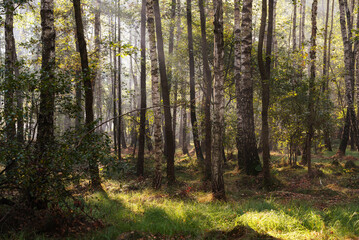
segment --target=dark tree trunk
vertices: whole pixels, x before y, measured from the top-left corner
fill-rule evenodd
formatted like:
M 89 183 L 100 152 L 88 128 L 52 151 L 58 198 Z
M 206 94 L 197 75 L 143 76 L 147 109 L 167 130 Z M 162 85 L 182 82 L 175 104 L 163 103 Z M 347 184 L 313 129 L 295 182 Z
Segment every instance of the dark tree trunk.
M 240 152 L 244 161 L 245 171 L 247 175 L 257 175 L 261 170 L 261 164 L 259 158 L 256 141 L 254 129 L 253 93 L 253 84 L 251 64 L 252 38 L 252 0 L 244 0 L 242 10 L 242 28 L 241 30 L 242 34 L 241 57 L 241 77 L 235 81 L 239 81 L 238 87 L 239 87 L 238 93 L 239 99 L 239 120 L 240 144 Z
M 40 109 L 38 119 L 37 146 L 38 156 L 35 161 L 36 167 L 37 168 L 36 175 L 30 178 L 31 183 L 28 190 L 29 203 L 39 208 L 47 208 L 47 203 L 48 197 L 43 188 L 34 187 L 45 182 L 46 182 L 46 176 L 49 170 L 48 169 L 51 159 L 49 156 L 49 152 L 54 141 L 54 122 L 55 100 L 55 85 L 54 81 L 55 77 L 54 75 L 55 65 L 55 40 L 56 36 L 54 24 L 54 4 L 53 0 L 41 0 L 41 20 L 42 34 L 41 38 L 42 44 L 42 57 L 40 93 Z M 11 55 L 13 58 L 13 53 Z M 13 43 L 12 38 L 11 41 Z
M 54 118 L 55 102 L 54 104 L 55 96 L 54 78 L 55 58 L 55 36 L 56 38 L 54 23 L 54 5 L 53 0 L 42 0 L 41 5 L 41 22 L 43 30 L 42 33 L 42 43 L 43 47 L 42 52 L 42 72 L 41 76 L 40 99 L 40 109 L 38 119 L 38 128 L 37 139 L 38 149 L 40 153 L 45 153 L 53 142 L 54 138 Z
M 273 30 L 273 0 L 269 0 L 268 23 L 268 28 L 266 38 L 266 49 L 265 64 L 263 61 L 263 48 L 265 35 L 267 8 L 267 0 L 262 0 L 262 12 L 260 32 L 259 36 L 258 53 L 258 63 L 261 77 L 262 81 L 262 138 L 263 160 L 263 164 L 264 184 L 268 190 L 271 186 L 270 167 L 270 159 L 269 136 L 268 111 L 269 107 L 270 95 L 271 69 L 272 48 Z
M 359 119 L 359 38 L 357 37 L 354 44 L 355 53 L 356 69 L 356 90 L 357 90 L 356 94 L 357 100 L 356 98 L 357 104 L 357 119 Z M 357 17 L 356 28 L 359 29 L 359 10 L 357 10 Z M 333 10 L 331 11 L 333 12 Z M 331 14 L 333 15 L 333 13 Z M 333 18 L 333 16 L 331 17 Z
M 187 154 L 189 153 L 188 149 L 187 134 L 187 114 L 186 107 L 187 106 L 183 105 L 182 110 L 182 150 L 183 154 Z M 185 94 L 182 94 L 182 99 L 184 99 Z M 181 91 L 184 91 L 184 87 L 183 90 Z
M 14 94 L 14 88 L 15 84 L 14 82 L 15 54 L 14 52 L 15 48 L 14 43 L 15 45 L 13 29 L 14 6 L 12 0 L 4 0 L 5 10 L 5 71 L 5 85 L 7 89 L 4 94 L 4 105 L 5 127 L 5 140 L 11 147 L 11 144 L 15 139 L 16 134 L 15 121 Z M 41 127 L 44 127 L 43 123 Z M 43 99 L 41 97 L 40 101 Z M 46 132 L 46 129 L 43 130 Z
M 77 34 L 77 37 L 79 45 L 80 54 L 83 79 L 85 94 L 85 114 L 86 112 L 85 124 L 89 132 L 92 128 L 92 124 L 94 120 L 93 101 L 93 88 L 92 84 L 94 76 L 91 73 L 89 68 L 87 48 L 85 39 L 84 35 L 84 31 L 81 12 L 81 5 L 80 0 L 74 0 L 73 3 L 75 14 Z M 98 166 L 97 159 L 93 158 L 89 160 L 89 168 L 91 180 L 91 185 L 92 189 L 97 190 L 102 190 L 101 181 Z
M 17 58 L 13 26 L 14 22 L 14 5 L 12 0 L 4 0 L 5 16 L 5 84 L 6 90 L 4 94 L 4 112 L 5 126 L 4 130 L 5 140 L 7 147 L 10 153 L 17 139 L 18 144 L 23 144 L 23 128 L 22 105 L 22 97 L 21 90 L 17 88 L 17 83 L 19 76 L 19 70 L 17 64 Z M 17 131 L 15 126 L 16 120 L 17 118 Z M 7 157 L 8 160 L 12 159 L 12 157 Z M 15 107 L 15 103 L 14 99 L 16 99 L 16 109 Z
M 205 156 L 206 154 L 205 163 L 205 176 L 204 180 L 211 180 L 211 158 L 212 142 L 212 138 L 211 107 L 212 85 L 212 78 L 208 60 L 208 49 L 206 33 L 206 18 L 204 8 L 204 0 L 199 0 L 200 19 L 201 25 L 201 38 L 202 50 L 203 72 L 203 80 L 205 87 L 205 107 L 204 111 L 205 117 L 204 122 L 205 120 Z
M 195 148 L 197 158 L 200 164 L 203 165 L 204 161 L 204 159 L 200 143 L 198 129 L 198 124 L 196 114 L 196 109 L 195 82 L 195 70 L 194 59 L 193 44 L 192 21 L 192 13 L 191 0 L 187 0 L 187 21 L 188 43 L 189 58 L 190 80 L 190 112 L 192 128 L 194 146 Z
M 16 103 L 17 107 L 16 111 L 17 117 L 17 132 L 16 130 L 17 143 L 21 146 L 24 142 L 24 121 L 23 116 L 24 112 L 23 105 L 24 99 L 23 92 L 22 94 L 23 89 L 19 89 L 17 88 L 15 93 L 16 97 Z M 12 43 L 14 58 L 14 76 L 17 82 L 18 81 L 19 81 L 20 72 L 19 71 L 19 67 L 17 63 L 18 62 L 16 48 L 14 35 L 13 37 L 13 45 Z
M 139 144 L 138 156 L 137 163 L 137 176 L 144 176 L 144 153 L 145 145 L 146 123 L 146 106 L 147 108 L 146 99 L 146 0 L 142 0 L 141 19 L 141 80 L 140 84 L 141 88 L 141 100 L 140 121 Z
M 175 151 L 174 146 L 174 142 L 172 124 L 172 120 L 170 106 L 169 86 L 166 71 L 166 70 L 163 39 L 162 32 L 161 18 L 159 4 L 159 0 L 154 0 L 154 9 L 156 28 L 157 46 L 158 52 L 159 68 L 161 83 L 161 90 L 164 107 L 165 127 L 165 140 L 167 148 L 167 176 L 169 185 L 175 182 L 174 155 Z

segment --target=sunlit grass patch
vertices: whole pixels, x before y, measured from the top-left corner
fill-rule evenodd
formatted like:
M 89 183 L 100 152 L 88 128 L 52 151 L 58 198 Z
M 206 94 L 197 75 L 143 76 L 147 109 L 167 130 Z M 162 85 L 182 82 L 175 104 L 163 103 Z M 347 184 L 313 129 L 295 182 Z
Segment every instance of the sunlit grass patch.
M 145 233 L 160 234 L 167 236 L 175 236 L 182 234 L 198 239 L 213 231 L 220 231 L 229 232 L 237 226 L 248 226 L 262 234 L 267 234 L 277 238 L 286 239 L 341 239 L 347 237 L 359 235 L 357 228 L 359 223 L 357 212 L 359 205 L 353 204 L 348 210 L 344 207 L 336 207 L 321 211 L 299 201 L 283 204 L 273 199 L 263 200 L 250 200 L 235 202 L 217 202 L 210 201 L 210 194 L 196 193 L 206 200 L 191 200 L 185 201 L 178 199 L 174 199 L 163 193 L 150 190 L 125 193 L 111 193 L 107 196 L 97 194 L 88 199 L 88 203 L 92 207 L 94 216 L 102 219 L 110 225 L 100 233 L 93 235 L 96 239 L 113 239 L 110 237 L 122 232 L 137 231 Z M 104 238 L 107 234 L 108 238 Z
M 296 236 L 296 240 L 298 236 L 302 236 L 302 239 L 304 239 L 312 236 L 309 235 L 313 235 L 312 231 L 308 230 L 303 226 L 301 221 L 289 215 L 282 211 L 269 210 L 271 211 L 255 212 L 247 212 L 240 217 L 239 216 L 238 222 L 244 224 L 248 224 L 252 228 L 257 231 L 270 234 L 276 237 L 289 237 Z

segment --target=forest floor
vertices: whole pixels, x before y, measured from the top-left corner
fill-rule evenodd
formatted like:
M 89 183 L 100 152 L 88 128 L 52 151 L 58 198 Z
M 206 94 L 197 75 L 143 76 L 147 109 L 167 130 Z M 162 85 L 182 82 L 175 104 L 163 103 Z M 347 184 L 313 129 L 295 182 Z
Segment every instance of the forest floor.
M 176 171 L 177 183 L 173 186 L 163 185 L 161 191 L 156 191 L 151 188 L 151 178 L 136 178 L 134 174 L 135 164 L 131 158 L 127 158 L 127 167 L 122 173 L 114 174 L 112 180 L 106 180 L 103 184 L 106 193 L 89 193 L 85 182 L 82 189 L 76 194 L 84 200 L 84 210 L 94 218 L 100 220 L 102 227 L 92 229 L 92 225 L 88 227 L 87 232 L 74 234 L 63 238 L 71 239 L 236 239 L 359 239 L 359 167 L 344 167 L 348 160 L 359 166 L 359 153 L 348 151 L 346 157 L 338 159 L 329 152 L 313 156 L 313 167 L 316 171 L 316 177 L 310 179 L 307 174 L 307 169 L 299 166 L 293 167 L 285 164 L 288 156 L 280 153 L 272 153 L 272 175 L 274 179 L 275 186 L 273 190 L 269 192 L 264 190 L 261 176 L 255 177 L 246 176 L 238 169 L 236 161 L 229 158 L 225 165 L 224 176 L 227 198 L 226 202 L 214 201 L 211 196 L 209 183 L 205 184 L 201 181 L 202 176 L 201 169 L 197 165 L 194 150 L 188 156 L 176 151 Z M 24 232 L 6 236 L 9 239 L 29 239 Z M 147 175 L 150 176 L 153 169 L 152 162 L 146 162 Z M 31 239 L 50 239 L 43 235 L 32 235 Z

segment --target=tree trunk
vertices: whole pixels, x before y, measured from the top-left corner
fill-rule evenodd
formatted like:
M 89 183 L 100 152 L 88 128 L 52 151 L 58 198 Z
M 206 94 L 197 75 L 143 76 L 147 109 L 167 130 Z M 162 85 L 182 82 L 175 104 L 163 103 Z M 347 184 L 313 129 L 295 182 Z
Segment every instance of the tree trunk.
M 325 97 L 328 102 L 329 102 L 329 73 L 329 69 L 328 46 L 328 26 L 329 18 L 330 0 L 327 0 L 327 5 L 325 21 L 324 36 L 323 60 L 323 74 L 324 82 L 323 80 L 322 90 Z M 332 151 L 330 135 L 330 127 L 328 123 L 326 122 L 323 130 L 324 134 L 324 141 L 325 147 L 328 151 Z M 328 108 L 327 111 L 329 110 Z
M 161 83 L 161 90 L 164 107 L 165 127 L 165 143 L 167 147 L 167 178 L 169 184 L 173 184 L 175 181 L 174 156 L 175 151 L 174 150 L 174 144 L 172 124 L 172 120 L 170 108 L 170 102 L 168 81 L 166 71 L 164 48 L 162 33 L 161 18 L 159 4 L 159 0 L 154 0 L 154 11 L 156 24 L 156 28 L 157 46 L 158 52 L 159 68 Z
M 121 116 L 122 114 L 122 78 L 121 80 L 122 75 L 122 71 L 121 50 L 121 21 L 120 12 L 118 12 L 117 19 L 117 24 L 118 32 L 117 37 L 118 49 L 117 64 L 118 62 L 117 73 L 117 79 L 118 77 L 117 86 L 117 93 L 118 101 L 117 105 L 118 109 L 118 115 Z M 122 158 L 121 156 L 122 148 L 126 148 L 126 144 L 125 142 L 124 135 L 123 118 L 119 116 L 118 120 L 117 133 L 118 133 L 117 137 L 118 153 L 118 157 L 120 161 Z M 118 0 L 118 11 L 120 11 L 120 0 Z
M 357 103 L 357 119 L 359 119 L 359 38 L 357 37 L 354 44 L 355 53 L 356 69 L 356 81 L 357 95 L 356 93 L 357 99 L 356 98 Z M 359 10 L 357 10 L 357 17 L 356 28 L 359 29 Z
M 162 180 L 162 145 L 161 122 L 161 109 L 160 105 L 161 103 L 160 94 L 158 66 L 156 47 L 155 28 L 153 2 L 153 0 L 147 0 L 146 7 L 147 5 L 147 22 L 149 37 L 150 52 L 151 64 L 151 69 L 152 91 L 152 101 L 154 116 L 154 158 L 156 162 L 155 173 L 153 181 L 153 187 L 158 190 L 161 186 Z
M 16 97 L 17 111 L 16 109 L 17 119 L 17 132 L 16 130 L 17 143 L 18 143 L 20 147 L 24 142 L 24 121 L 23 116 L 24 112 L 23 105 L 24 99 L 23 92 L 22 94 L 23 89 L 17 89 L 15 93 Z M 18 82 L 20 76 L 19 67 L 17 63 L 18 62 L 16 48 L 15 42 L 15 38 L 13 36 L 13 43 L 14 63 L 15 63 L 14 68 L 15 78 Z
M 215 77 L 214 100 L 213 129 L 212 156 L 212 190 L 214 199 L 224 200 L 226 199 L 225 192 L 223 174 L 222 166 L 223 164 L 223 156 L 222 154 L 224 126 L 224 113 L 225 109 L 224 100 L 224 50 L 223 27 L 223 7 L 222 0 L 213 1 L 214 13 L 214 71 Z
M 180 110 L 180 119 L 179 134 L 179 145 L 182 146 L 183 144 L 183 112 L 184 111 Z
M 169 41 L 168 54 L 169 58 L 168 65 L 168 75 L 169 89 L 171 89 L 173 82 L 173 74 L 172 70 L 173 64 L 173 59 L 174 41 L 174 29 L 175 25 L 176 9 L 176 0 L 172 0 L 171 3 L 171 16 L 169 30 Z
M 14 55 L 15 45 L 14 39 L 13 26 L 14 6 L 11 0 L 4 1 L 6 14 L 5 19 L 5 81 L 5 85 L 7 89 L 4 95 L 4 105 L 5 127 L 5 141 L 11 145 L 15 139 L 16 134 L 15 121 L 14 94 L 14 74 L 15 62 Z M 43 123 L 41 127 L 44 127 Z M 44 133 L 47 131 L 44 129 Z M 46 144 L 44 141 L 42 144 Z M 43 92 L 43 97 L 45 97 L 44 94 Z M 41 97 L 40 101 L 43 99 Z M 48 127 L 51 128 L 51 125 Z M 44 111 L 40 112 L 43 113 Z
M 130 57 L 130 70 L 133 82 L 129 81 L 129 88 L 132 89 L 132 82 L 133 84 L 133 96 L 131 100 L 130 98 L 130 110 L 139 109 L 141 105 L 138 105 L 138 96 L 139 98 L 138 90 L 138 86 L 136 70 L 134 70 L 133 63 L 133 57 Z M 137 130 L 137 122 L 138 124 L 137 118 L 139 114 L 140 113 L 136 112 L 132 114 L 131 115 L 132 119 L 131 134 L 130 132 L 131 137 L 131 141 L 130 145 L 133 146 L 137 145 L 138 136 L 139 134 Z M 132 30 L 130 30 L 130 41 L 132 44 Z M 137 40 L 135 37 L 135 42 L 134 46 L 136 50 L 137 48 Z M 137 59 L 137 52 L 135 52 L 134 57 L 134 59 Z M 136 27 L 138 26 L 133 26 Z
M 183 104 L 182 109 L 182 150 L 183 154 L 189 154 L 188 148 L 187 135 L 187 115 L 186 106 L 187 105 Z M 182 101 L 186 102 L 184 91 L 185 93 L 185 89 L 183 86 L 182 91 Z
M 297 18 L 297 2 L 295 1 L 293 1 L 293 30 L 292 28 L 293 32 L 292 36 L 293 42 L 293 50 L 294 52 L 297 48 L 296 39 L 297 41 L 296 31 L 297 33 L 297 22 L 296 24 Z
M 192 21 L 192 13 L 191 0 L 187 0 L 187 21 L 188 43 L 189 58 L 190 80 L 190 112 L 192 128 L 194 146 L 195 148 L 197 158 L 202 167 L 204 163 L 204 159 L 200 143 L 198 129 L 198 124 L 196 114 L 196 107 L 195 84 L 195 69 L 193 44 Z
M 174 149 L 176 149 L 176 136 L 177 116 L 177 112 L 178 106 L 177 108 L 178 90 L 178 77 L 175 78 L 177 79 L 173 79 L 174 81 L 174 98 L 173 117 L 173 129 L 174 145 Z M 177 20 L 176 27 L 177 31 L 176 38 L 176 51 L 178 51 L 178 46 L 180 41 L 181 35 L 181 11 L 181 4 L 180 0 L 178 0 L 177 7 Z
M 305 27 L 306 5 L 306 0 L 302 0 L 301 3 L 301 13 L 300 30 L 300 37 L 299 35 L 300 41 L 300 45 L 301 51 L 303 54 L 305 39 Z
M 204 115 L 205 127 L 205 156 L 206 154 L 205 163 L 205 176 L 204 180 L 206 181 L 211 179 L 211 160 L 212 142 L 212 138 L 211 107 L 212 85 L 212 78 L 208 60 L 208 47 L 206 33 L 206 18 L 204 8 L 204 0 L 199 0 L 200 19 L 201 29 L 202 58 L 203 66 L 203 81 L 205 85 L 205 107 L 204 111 L 205 117 Z
M 36 185 L 46 181 L 46 177 L 48 170 L 47 168 L 50 163 L 51 159 L 48 154 L 51 146 L 54 142 L 54 122 L 55 100 L 55 85 L 54 81 L 55 59 L 55 40 L 56 36 L 54 24 L 54 4 L 53 0 L 42 0 L 40 13 L 41 17 L 42 34 L 41 38 L 42 42 L 42 57 L 40 93 L 40 109 L 38 119 L 37 148 L 39 156 L 35 161 L 38 165 L 37 176 L 31 179 L 40 182 L 32 182 L 30 188 L 31 188 L 30 203 L 39 208 L 47 208 L 47 197 L 43 189 L 34 187 Z M 6 56 L 6 61 L 9 61 L 8 56 Z M 13 58 L 13 53 L 11 53 L 11 57 Z
M 354 53 L 352 49 L 353 45 L 352 34 L 352 29 L 353 25 L 351 21 L 350 13 L 348 10 L 348 5 L 347 0 L 339 0 L 340 20 L 341 30 L 344 48 L 344 57 L 345 71 L 344 75 L 345 81 L 345 90 L 347 109 L 347 120 L 346 118 L 343 134 L 338 152 L 341 155 L 345 155 L 345 153 L 349 136 L 349 132 L 350 124 L 353 129 L 356 140 L 355 143 L 359 144 L 358 138 L 358 134 L 355 115 L 353 99 L 354 99 L 353 93 L 354 89 Z
M 241 78 L 237 79 L 239 88 L 238 92 L 239 100 L 239 116 L 238 120 L 240 136 L 240 152 L 243 156 L 246 175 L 257 175 L 261 170 L 261 164 L 259 158 L 256 142 L 254 127 L 253 97 L 253 82 L 251 68 L 252 32 L 252 0 L 244 0 L 242 10 L 242 34 L 241 57 Z
M 316 46 L 317 28 L 317 16 L 318 0 L 314 0 L 312 4 L 312 14 L 311 18 L 312 26 L 311 38 L 310 55 L 311 64 L 310 65 L 309 91 L 308 102 L 308 113 L 309 111 L 307 123 L 306 145 L 306 159 L 308 166 L 308 173 L 310 177 L 312 173 L 311 166 L 311 153 L 312 139 L 314 132 L 314 127 L 313 129 L 315 113 L 314 112 L 314 100 L 315 88 L 316 68 L 315 63 L 316 65 L 316 50 L 317 44 Z
M 95 68 L 95 84 L 96 102 L 97 118 L 102 118 L 102 91 L 101 70 L 101 41 L 100 37 L 101 27 L 101 20 L 100 22 L 101 14 L 101 0 L 95 0 L 95 24 L 94 28 L 95 42 L 95 59 L 96 63 Z M 100 126 L 99 130 L 101 131 L 102 128 Z
M 263 48 L 265 35 L 267 8 L 267 0 L 262 0 L 262 11 L 260 32 L 259 36 L 258 53 L 258 63 L 262 82 L 262 137 L 263 161 L 264 184 L 268 190 L 271 186 L 270 167 L 270 160 L 269 137 L 269 132 L 268 115 L 270 96 L 271 69 L 271 68 L 273 29 L 273 0 L 269 0 L 268 23 L 268 27 L 266 39 L 266 49 L 265 64 L 263 61 Z
M 118 142 L 118 128 L 117 107 L 117 59 L 116 54 L 117 52 L 115 46 L 112 51 L 111 49 L 110 52 L 110 57 L 112 52 L 113 56 L 113 68 L 112 81 L 113 109 L 113 118 L 114 116 L 113 124 L 114 144 L 115 151 L 118 157 L 120 154 L 119 155 Z M 111 29 L 113 34 L 112 35 L 112 41 L 115 42 L 117 37 L 116 32 L 116 15 L 114 18 L 114 25 L 112 25 L 112 17 L 111 20 Z
M 148 118 L 146 118 L 146 143 L 147 149 L 150 153 L 153 149 L 153 147 L 151 137 L 150 127 Z
M 240 0 L 235 0 L 234 17 L 235 18 L 234 23 L 234 75 L 236 87 L 236 96 L 237 118 L 240 119 L 240 110 L 239 112 L 241 98 L 240 94 L 241 64 L 241 37 L 240 14 Z M 241 139 L 243 135 L 242 129 L 240 125 L 240 121 L 238 121 L 237 126 L 236 141 L 236 145 L 238 152 L 238 165 L 241 169 L 244 165 L 244 156 L 242 150 L 243 146 L 241 146 L 242 142 Z
M 85 123 L 89 132 L 92 128 L 92 124 L 94 120 L 93 101 L 93 91 L 92 84 L 94 76 L 91 73 L 88 62 L 88 56 L 86 43 L 85 39 L 81 11 L 81 7 L 80 0 L 74 0 L 73 2 L 75 13 L 76 25 L 77 31 L 77 35 L 79 46 L 83 79 L 85 94 L 85 110 L 86 114 Z M 91 185 L 92 189 L 97 190 L 102 190 L 101 181 L 99 174 L 97 159 L 93 158 L 89 160 L 89 168 L 91 179 Z
M 147 106 L 146 99 L 146 0 L 142 0 L 141 19 L 141 80 L 140 84 L 141 92 L 141 99 L 140 122 L 139 145 L 137 164 L 137 176 L 144 176 L 144 153 L 145 145 L 146 123 L 146 110 Z

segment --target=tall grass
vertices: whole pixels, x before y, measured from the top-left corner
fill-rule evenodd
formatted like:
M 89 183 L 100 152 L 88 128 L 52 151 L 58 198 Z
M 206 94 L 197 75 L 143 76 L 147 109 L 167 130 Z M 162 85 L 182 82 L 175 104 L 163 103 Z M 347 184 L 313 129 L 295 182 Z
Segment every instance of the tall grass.
M 265 233 L 281 239 L 338 239 L 359 237 L 359 204 L 353 203 L 347 206 L 337 206 L 321 211 L 301 202 L 295 201 L 284 204 L 272 199 L 262 200 L 249 200 L 241 202 L 216 202 L 200 203 L 194 200 L 182 200 L 158 197 L 155 192 L 143 191 L 139 192 L 104 195 L 94 195 L 87 200 L 95 216 L 102 219 L 110 225 L 102 231 L 87 236 L 82 239 L 115 239 L 121 232 L 134 231 L 171 236 L 183 235 L 195 239 L 200 239 L 207 233 L 213 231 L 229 231 L 239 225 L 248 226 L 260 233 Z

